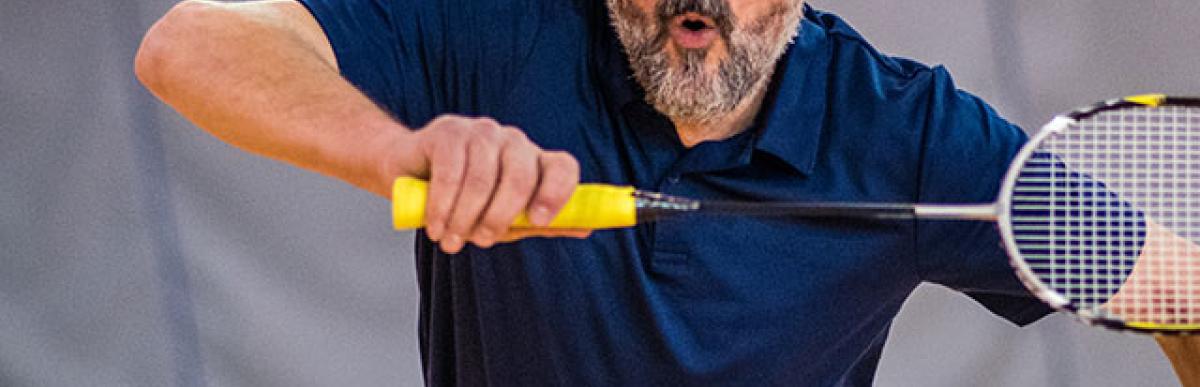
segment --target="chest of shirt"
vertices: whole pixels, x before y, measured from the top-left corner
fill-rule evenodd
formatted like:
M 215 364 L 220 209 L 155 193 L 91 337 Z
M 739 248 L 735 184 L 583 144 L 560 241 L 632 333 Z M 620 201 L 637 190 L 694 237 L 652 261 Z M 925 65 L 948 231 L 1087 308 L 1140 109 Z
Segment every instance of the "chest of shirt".
M 483 107 L 483 113 L 522 130 L 542 148 L 569 151 L 580 163 L 582 181 L 636 186 L 641 189 L 702 199 L 764 201 L 907 201 L 914 196 L 912 182 L 901 177 L 911 173 L 896 171 L 898 163 L 870 149 L 885 144 L 842 140 L 854 130 L 830 131 L 813 170 L 802 174 L 785 161 L 756 149 L 756 128 L 724 141 L 707 142 L 689 149 L 682 147 L 669 121 L 641 102 L 613 94 L 612 77 L 627 77 L 620 69 L 602 68 L 591 50 L 555 50 L 572 45 L 554 42 L 569 36 L 544 35 L 528 59 L 529 63 L 502 93 L 485 93 L 505 97 L 489 101 L 460 101 Z M 611 273 L 637 266 L 657 288 L 681 297 L 770 299 L 759 290 L 792 297 L 819 289 L 856 288 L 877 274 L 903 270 L 912 249 L 912 223 L 828 220 L 767 219 L 733 216 L 689 216 L 612 232 L 622 237 L 594 236 L 592 243 L 567 243 L 570 256 L 594 258 L 586 265 L 617 265 L 625 267 L 595 267 L 593 273 Z M 617 245 L 630 256 L 610 258 L 604 244 Z M 546 248 L 538 243 L 527 252 L 533 258 Z
M 598 233 L 590 243 L 566 243 L 567 256 L 588 257 L 586 275 L 633 271 L 646 275 L 647 283 L 666 297 L 715 300 L 741 299 L 745 304 L 803 305 L 803 294 L 815 295 L 834 291 L 859 292 L 883 283 L 899 284 L 911 281 L 895 281 L 897 274 L 912 274 L 914 268 L 908 265 L 913 239 L 911 222 L 879 222 L 840 220 L 769 219 L 744 216 L 695 215 L 640 225 L 633 229 Z M 582 181 L 629 185 L 645 190 L 709 200 L 788 201 L 902 201 L 912 193 L 871 168 L 835 168 L 821 164 L 809 175 L 802 174 L 766 154 L 754 151 L 751 133 L 725 141 L 708 143 L 684 150 L 664 122 L 605 106 L 601 95 L 588 96 L 588 91 L 523 85 L 513 91 L 525 100 L 561 101 L 553 105 L 511 104 L 500 119 L 521 127 L 533 141 L 546 148 L 566 150 L 580 161 Z M 608 256 L 604 245 L 621 245 L 625 256 Z M 536 256 L 546 248 L 538 243 L 523 255 Z M 554 270 L 552 265 L 538 270 Z

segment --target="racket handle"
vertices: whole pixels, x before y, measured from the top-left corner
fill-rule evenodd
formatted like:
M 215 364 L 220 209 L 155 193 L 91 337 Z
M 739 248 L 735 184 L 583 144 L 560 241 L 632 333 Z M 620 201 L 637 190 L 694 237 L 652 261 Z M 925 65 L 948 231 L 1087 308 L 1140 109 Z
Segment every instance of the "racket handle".
M 618 186 L 601 184 L 580 184 L 565 205 L 547 227 L 558 228 L 600 229 L 630 227 L 637 223 L 637 213 L 633 187 Z M 393 225 L 396 230 L 408 230 L 424 227 L 428 183 L 420 179 L 408 177 L 400 177 L 394 181 L 392 193 L 392 209 Z M 525 214 L 521 213 L 513 223 L 513 227 L 534 227 Z

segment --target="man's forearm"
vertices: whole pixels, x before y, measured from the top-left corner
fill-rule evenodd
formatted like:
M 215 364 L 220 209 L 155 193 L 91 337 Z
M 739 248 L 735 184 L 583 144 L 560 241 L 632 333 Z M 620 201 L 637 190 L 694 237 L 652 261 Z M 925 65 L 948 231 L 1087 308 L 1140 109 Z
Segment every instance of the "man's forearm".
M 1160 336 L 1155 338 L 1165 354 L 1171 362 L 1173 367 L 1183 386 L 1188 387 L 1200 387 L 1200 337 L 1194 336 Z
M 189 1 L 176 6 L 149 31 L 138 53 L 136 67 L 137 76 L 151 91 L 194 123 L 220 139 L 245 150 L 338 178 L 386 197 L 387 191 L 373 148 L 394 144 L 409 132 L 339 75 L 332 51 L 317 25 L 300 5 L 292 2 L 265 2 L 234 4 Z

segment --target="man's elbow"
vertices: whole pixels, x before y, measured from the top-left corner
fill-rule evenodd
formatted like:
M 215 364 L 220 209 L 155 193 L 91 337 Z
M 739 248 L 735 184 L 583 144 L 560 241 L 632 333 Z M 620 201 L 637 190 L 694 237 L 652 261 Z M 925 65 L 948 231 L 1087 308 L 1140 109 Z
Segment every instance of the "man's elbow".
M 185 0 L 172 8 L 148 30 L 141 43 L 134 60 L 134 72 L 138 80 L 152 92 L 159 93 L 172 73 L 180 70 L 188 60 L 184 56 L 196 54 L 194 47 L 195 39 L 202 39 L 205 35 L 204 30 L 216 27 L 208 24 L 219 19 L 212 17 L 213 13 L 219 11 L 220 4 L 202 0 Z

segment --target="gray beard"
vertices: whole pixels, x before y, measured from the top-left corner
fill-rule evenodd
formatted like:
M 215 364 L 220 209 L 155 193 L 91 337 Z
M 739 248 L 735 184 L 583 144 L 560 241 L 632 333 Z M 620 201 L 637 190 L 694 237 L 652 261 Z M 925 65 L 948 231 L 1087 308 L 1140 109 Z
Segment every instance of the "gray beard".
M 740 28 L 724 0 L 661 0 L 654 18 L 644 13 L 627 0 L 608 0 L 613 24 L 629 58 L 634 77 L 646 92 L 646 101 L 661 112 L 674 120 L 696 124 L 706 124 L 718 120 L 734 110 L 772 74 L 776 63 L 797 34 L 800 21 L 801 1 L 778 6 L 766 15 Z M 705 64 L 709 49 L 680 50 L 680 62 L 673 66 L 665 46 L 670 41 L 668 21 L 670 16 L 686 11 L 694 11 L 713 16 L 719 24 L 719 31 L 726 42 L 728 57 L 718 63 L 716 71 L 706 71 Z

